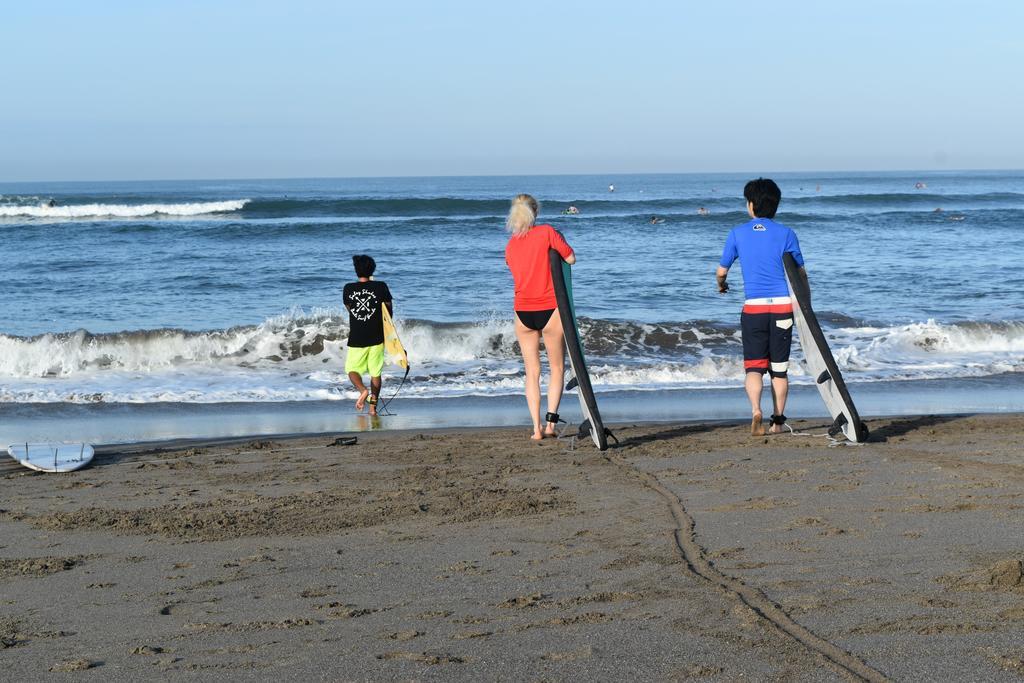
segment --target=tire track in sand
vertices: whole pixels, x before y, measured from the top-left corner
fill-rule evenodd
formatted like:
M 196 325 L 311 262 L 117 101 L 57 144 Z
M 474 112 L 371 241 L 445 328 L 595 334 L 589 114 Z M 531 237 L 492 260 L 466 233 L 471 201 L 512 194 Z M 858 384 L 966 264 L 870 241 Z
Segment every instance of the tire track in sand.
M 780 607 L 759 590 L 723 573 L 714 567 L 707 558 L 703 547 L 695 539 L 695 521 L 685 509 L 680 498 L 661 483 L 656 476 L 629 464 L 623 457 L 606 453 L 605 458 L 611 463 L 639 477 L 647 487 L 654 491 L 666 501 L 676 524 L 674 536 L 678 552 L 690 571 L 720 588 L 740 601 L 779 632 L 791 638 L 813 652 L 823 657 L 843 672 L 870 683 L 882 683 L 890 681 L 885 675 L 831 642 L 820 637 L 795 621 Z

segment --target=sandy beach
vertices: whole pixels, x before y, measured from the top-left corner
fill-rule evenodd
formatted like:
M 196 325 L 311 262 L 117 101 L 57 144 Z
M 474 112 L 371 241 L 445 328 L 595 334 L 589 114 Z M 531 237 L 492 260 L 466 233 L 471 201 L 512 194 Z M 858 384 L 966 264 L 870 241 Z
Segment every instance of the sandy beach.
M 795 422 L 799 435 L 754 439 L 737 423 L 617 425 L 621 446 L 602 454 L 587 443 L 570 452 L 565 441 L 527 442 L 522 428 L 359 433 L 357 445 L 336 445 L 334 436 L 107 449 L 86 469 L 66 476 L 31 473 L 7 458 L 0 465 L 0 655 L 6 680 L 270 679 L 287 680 L 1019 680 L 1024 674 L 1024 580 L 1021 575 L 1024 466 L 1020 459 L 1024 415 L 983 415 L 872 420 L 873 440 L 864 446 L 829 446 L 822 422 Z

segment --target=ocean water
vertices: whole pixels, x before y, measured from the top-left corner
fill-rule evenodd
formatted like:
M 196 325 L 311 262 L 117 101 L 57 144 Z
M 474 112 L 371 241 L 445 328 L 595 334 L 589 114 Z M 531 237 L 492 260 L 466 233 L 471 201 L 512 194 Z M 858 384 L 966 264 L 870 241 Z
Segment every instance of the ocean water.
M 743 377 L 737 313 L 742 302 L 739 272 L 732 274 L 733 292 L 718 296 L 713 275 L 727 232 L 746 219 L 742 188 L 749 175 L 661 175 L 1 184 L 0 189 L 0 247 L 9 267 L 0 284 L 0 401 L 8 407 L 80 404 L 275 404 L 350 400 L 342 369 L 348 320 L 340 306 L 341 286 L 352 278 L 350 255 L 369 252 L 395 296 L 399 328 L 413 367 L 401 401 L 506 399 L 521 392 L 522 372 L 512 331 L 511 280 L 503 261 L 505 212 L 514 193 L 530 192 L 542 202 L 541 220 L 559 227 L 576 250 L 575 293 L 595 388 L 599 392 L 690 395 L 736 387 Z M 1024 172 L 778 174 L 783 199 L 777 218 L 797 231 L 807 263 L 816 309 L 856 399 L 858 383 L 917 388 L 984 377 L 1000 386 L 1019 386 L 1024 375 Z M 793 383 L 810 383 L 796 366 Z M 579 215 L 562 215 L 570 204 L 579 208 Z

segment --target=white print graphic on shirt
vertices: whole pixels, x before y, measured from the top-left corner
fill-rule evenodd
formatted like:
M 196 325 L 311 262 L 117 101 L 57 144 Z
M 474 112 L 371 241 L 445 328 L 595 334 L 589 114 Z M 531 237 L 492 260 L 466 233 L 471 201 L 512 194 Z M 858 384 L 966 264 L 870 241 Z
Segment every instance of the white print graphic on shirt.
M 372 291 L 364 290 L 357 290 L 351 293 L 352 304 L 350 310 L 353 317 L 361 322 L 365 322 L 369 321 L 377 310 L 377 297 Z
M 765 225 L 761 224 L 756 224 L 752 227 L 754 231 L 766 231 Z

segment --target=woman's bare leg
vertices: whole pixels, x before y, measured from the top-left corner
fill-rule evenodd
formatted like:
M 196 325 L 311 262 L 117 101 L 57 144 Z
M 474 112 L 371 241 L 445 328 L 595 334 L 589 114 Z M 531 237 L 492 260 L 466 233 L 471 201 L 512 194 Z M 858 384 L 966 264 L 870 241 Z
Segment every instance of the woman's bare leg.
M 549 363 L 550 375 L 548 389 L 548 412 L 557 413 L 559 408 L 564 386 L 564 365 L 565 351 L 564 332 L 559 314 L 557 309 L 543 329 L 544 345 Z M 556 433 L 556 425 L 552 423 L 547 423 L 544 435 L 551 436 Z
M 539 440 L 543 438 L 541 426 L 540 405 L 540 332 L 528 328 L 515 316 L 514 325 L 524 362 L 526 376 L 525 381 L 525 393 L 533 425 L 533 432 L 532 439 Z

